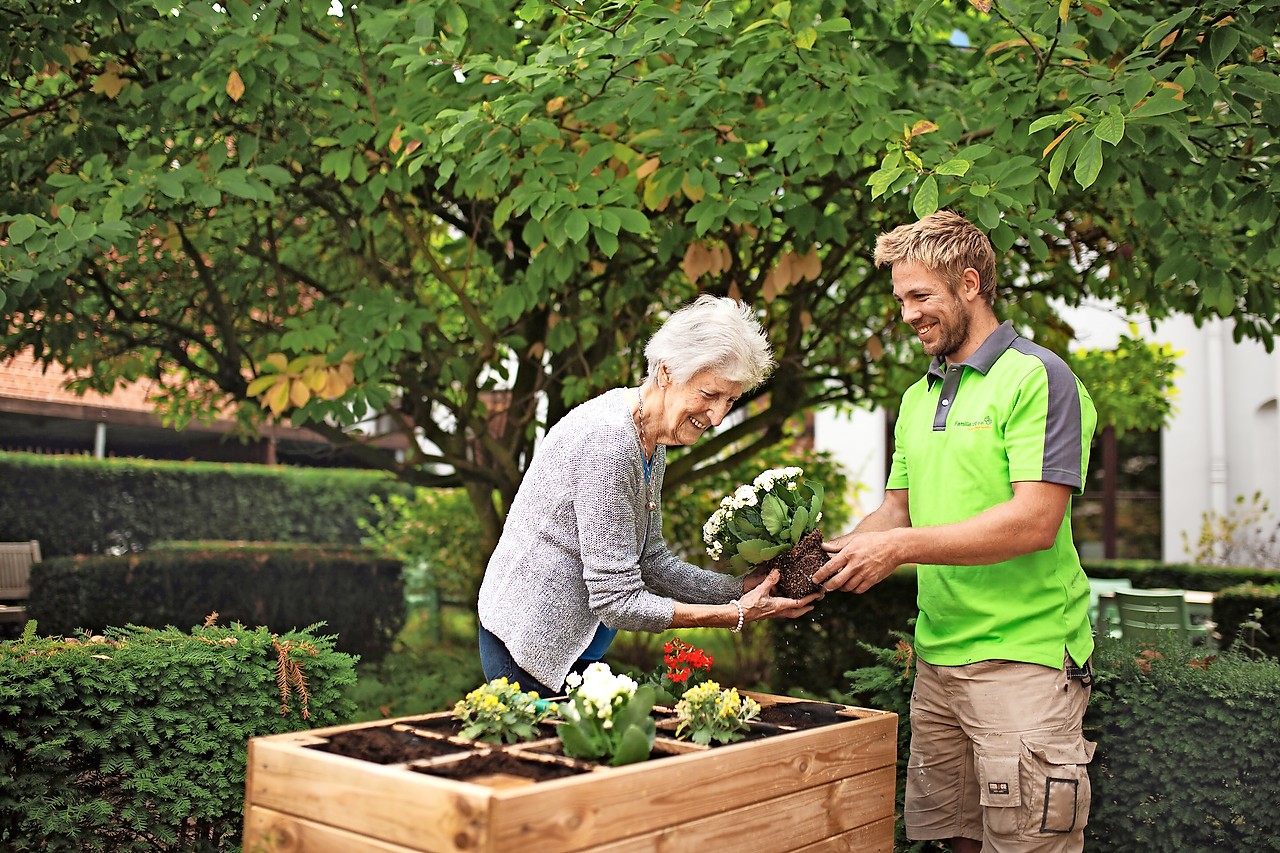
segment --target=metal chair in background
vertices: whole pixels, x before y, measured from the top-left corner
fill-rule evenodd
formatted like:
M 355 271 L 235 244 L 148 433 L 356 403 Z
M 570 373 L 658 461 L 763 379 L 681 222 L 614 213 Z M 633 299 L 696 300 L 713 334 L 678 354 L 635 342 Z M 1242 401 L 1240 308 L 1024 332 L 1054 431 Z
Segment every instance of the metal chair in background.
M 1183 590 L 1136 589 L 1117 589 L 1113 593 L 1118 612 L 1121 633 L 1124 638 L 1155 642 L 1166 639 L 1176 639 L 1186 642 L 1190 642 L 1192 629 L 1187 604 Z
M 1089 577 L 1090 591 L 1089 617 L 1097 641 L 1102 642 L 1120 637 L 1119 617 L 1115 607 L 1114 591 L 1121 589 L 1132 589 L 1131 580 L 1125 579 L 1099 578 Z

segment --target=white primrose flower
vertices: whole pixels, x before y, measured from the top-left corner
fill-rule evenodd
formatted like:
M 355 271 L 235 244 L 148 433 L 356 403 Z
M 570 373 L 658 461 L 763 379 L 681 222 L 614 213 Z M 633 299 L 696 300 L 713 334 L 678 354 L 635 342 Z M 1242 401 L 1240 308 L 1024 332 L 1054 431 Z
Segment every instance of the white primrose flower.
M 638 686 L 635 680 L 625 675 L 614 675 L 607 664 L 596 662 L 587 667 L 580 680 L 580 685 L 576 685 L 575 693 L 582 697 L 584 708 L 595 717 L 606 721 L 606 728 L 610 726 L 615 700 L 620 698 L 633 696 Z
M 758 502 L 758 497 L 756 491 L 750 486 L 746 485 L 742 485 L 735 490 L 734 495 L 738 507 L 749 506 L 755 506 Z

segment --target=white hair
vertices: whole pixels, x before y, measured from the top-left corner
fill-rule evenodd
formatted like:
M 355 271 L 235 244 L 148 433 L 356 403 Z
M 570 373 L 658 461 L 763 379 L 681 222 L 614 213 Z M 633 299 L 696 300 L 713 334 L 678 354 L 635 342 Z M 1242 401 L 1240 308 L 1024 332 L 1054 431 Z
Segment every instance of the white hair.
M 744 391 L 753 390 L 765 381 L 775 364 L 770 343 L 751 307 L 735 299 L 704 294 L 674 313 L 650 339 L 645 349 L 648 365 L 647 384 L 664 365 L 676 383 L 685 384 L 701 371 L 710 369 L 723 379 L 742 384 Z

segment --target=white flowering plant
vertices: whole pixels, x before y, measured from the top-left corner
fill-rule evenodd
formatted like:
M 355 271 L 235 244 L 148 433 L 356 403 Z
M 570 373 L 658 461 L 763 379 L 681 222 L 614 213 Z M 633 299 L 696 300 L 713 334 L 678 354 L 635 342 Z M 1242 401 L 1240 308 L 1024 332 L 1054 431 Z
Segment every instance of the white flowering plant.
M 822 507 L 825 491 L 820 483 L 805 479 L 802 468 L 793 466 L 766 470 L 757 476 L 752 483 L 739 486 L 733 493 L 724 497 L 702 529 L 708 555 L 717 560 L 728 559 L 732 567 L 741 570 L 766 562 L 794 548 L 809 533 L 818 528 L 822 518 Z
M 455 704 L 452 716 L 462 724 L 461 737 L 495 743 L 504 741 L 511 743 L 536 738 L 538 724 L 556 715 L 558 709 L 554 703 L 544 701 L 534 692 L 522 692 L 518 683 L 511 683 L 505 677 L 492 680 L 474 689 Z
M 716 681 L 707 681 L 686 691 L 674 708 L 678 722 L 675 734 L 679 738 L 687 737 L 700 745 L 709 745 L 713 739 L 722 743 L 728 743 L 742 738 L 745 731 L 749 730 L 749 721 L 759 718 L 761 707 L 753 698 L 740 695 L 735 687 L 722 689 Z
M 606 663 L 592 663 L 582 674 L 570 673 L 567 682 L 569 687 L 568 700 L 560 706 L 562 722 L 557 729 L 566 756 L 604 762 L 614 766 L 642 761 L 649 757 L 656 735 L 656 725 L 650 715 L 654 702 L 654 688 L 648 685 L 640 686 L 634 679 L 622 674 L 614 675 Z

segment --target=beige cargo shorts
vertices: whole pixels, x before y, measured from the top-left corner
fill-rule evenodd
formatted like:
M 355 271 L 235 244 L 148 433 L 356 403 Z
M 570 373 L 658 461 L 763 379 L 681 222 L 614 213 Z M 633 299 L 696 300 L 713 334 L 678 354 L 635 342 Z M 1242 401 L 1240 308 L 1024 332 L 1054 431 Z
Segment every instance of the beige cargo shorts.
M 1082 721 L 1091 691 L 1087 665 L 1083 674 L 1068 657 L 1062 669 L 1009 661 L 987 661 L 961 666 L 933 666 L 920 660 L 911 703 L 912 739 L 907 773 L 904 818 L 908 839 L 921 840 L 960 838 L 982 839 L 984 853 L 1065 853 L 1082 850 L 1091 794 L 1087 768 L 1096 746 L 1083 738 Z

